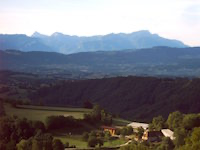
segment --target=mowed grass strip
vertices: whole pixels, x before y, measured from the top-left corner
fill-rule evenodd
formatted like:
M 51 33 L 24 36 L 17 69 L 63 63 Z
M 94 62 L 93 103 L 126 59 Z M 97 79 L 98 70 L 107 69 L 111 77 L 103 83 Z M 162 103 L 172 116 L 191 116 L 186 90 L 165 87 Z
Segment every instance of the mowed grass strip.
M 89 112 L 91 110 L 80 108 L 63 108 L 55 107 L 37 106 L 28 106 L 22 105 L 17 108 L 13 107 L 9 104 L 5 104 L 5 111 L 8 116 L 12 116 L 14 115 L 20 118 L 26 118 L 29 120 L 37 121 L 37 120 L 41 121 L 45 123 L 46 118 L 49 116 L 57 116 L 61 115 L 66 116 L 72 116 L 75 118 L 79 119 L 83 118 L 83 116 L 84 114 Z
M 113 118 L 113 120 L 112 120 L 114 125 L 117 126 L 125 126 L 130 123 L 132 122 L 124 119 L 118 118 Z

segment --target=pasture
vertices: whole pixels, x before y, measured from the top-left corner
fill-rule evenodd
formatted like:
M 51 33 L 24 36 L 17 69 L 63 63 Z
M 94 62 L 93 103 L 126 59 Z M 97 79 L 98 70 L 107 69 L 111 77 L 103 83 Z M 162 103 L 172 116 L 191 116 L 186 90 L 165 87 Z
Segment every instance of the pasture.
M 61 115 L 66 116 L 73 116 L 74 118 L 81 119 L 85 113 L 89 113 L 91 111 L 90 109 L 78 108 L 73 108 L 55 107 L 40 106 L 22 105 L 17 105 L 17 107 L 16 108 L 11 106 L 10 104 L 5 104 L 5 111 L 8 116 L 16 116 L 20 118 L 28 118 L 26 119 L 35 121 L 38 120 L 44 122 L 45 124 L 45 121 L 46 117 L 51 116 L 57 116 Z

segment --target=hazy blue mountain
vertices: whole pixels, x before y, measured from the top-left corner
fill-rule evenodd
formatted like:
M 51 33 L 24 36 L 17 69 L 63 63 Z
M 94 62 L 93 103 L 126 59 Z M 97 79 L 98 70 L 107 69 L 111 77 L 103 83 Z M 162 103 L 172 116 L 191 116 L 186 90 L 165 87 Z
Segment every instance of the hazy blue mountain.
M 51 52 L 53 51 L 61 53 L 68 54 L 80 52 L 90 52 L 102 50 L 105 51 L 114 51 L 128 49 L 134 49 L 151 48 L 157 46 L 164 46 L 181 48 L 186 47 L 182 42 L 175 40 L 171 40 L 163 38 L 156 34 L 152 34 L 148 31 L 145 30 L 141 31 L 135 32 L 128 34 L 123 33 L 115 34 L 111 34 L 99 36 L 82 37 L 76 36 L 65 35 L 61 33 L 56 32 L 49 36 L 45 35 L 35 32 L 31 37 L 21 34 L 8 35 L 0 34 L 0 49 L 4 50 L 9 49 L 16 49 L 24 51 L 47 51 Z
M 57 49 L 57 52 L 65 53 L 67 54 L 72 53 L 83 52 L 100 51 L 98 50 L 111 51 L 116 50 L 131 49 L 150 48 L 155 46 L 159 46 L 178 47 L 178 48 L 187 47 L 181 42 L 176 40 L 172 40 L 166 39 L 161 37 L 156 34 L 152 34 L 148 31 L 147 30 L 143 30 L 141 31 L 135 32 L 128 34 L 123 33 L 115 34 L 110 34 L 102 36 L 98 36 L 82 37 L 66 35 L 57 32 L 52 34 L 53 35 L 49 36 L 42 35 L 38 33 L 37 32 L 32 35 L 32 37 L 40 38 L 45 44 L 53 48 L 53 49 Z
M 24 51 L 53 51 L 53 49 L 43 43 L 40 39 L 32 37 L 27 36 L 23 34 L 15 34 L 11 35 L 5 34 L 0 34 L 0 49 L 4 50 L 9 49 L 16 49 Z
M 22 71 L 35 72 L 36 70 L 40 73 L 44 73 L 47 68 L 49 73 L 61 71 L 75 71 L 79 72 L 103 74 L 105 75 L 109 74 L 122 75 L 163 75 L 186 76 L 200 76 L 200 48 L 196 47 L 197 48 L 186 47 L 188 48 L 180 48 L 158 47 L 153 48 L 134 50 L 112 51 L 108 52 L 104 51 L 92 52 L 84 52 L 73 54 L 66 55 L 54 52 L 24 52 L 13 50 L 0 51 L 0 69 L 7 69 L 17 71 Z
M 34 32 L 31 37 L 36 38 L 47 38 L 49 36 L 41 34 L 38 32 Z

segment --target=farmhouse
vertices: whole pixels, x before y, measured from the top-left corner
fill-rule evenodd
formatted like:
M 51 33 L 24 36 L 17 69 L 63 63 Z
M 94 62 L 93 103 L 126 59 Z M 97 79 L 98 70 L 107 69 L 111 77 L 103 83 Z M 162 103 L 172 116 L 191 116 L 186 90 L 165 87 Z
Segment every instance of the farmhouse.
M 114 127 L 104 126 L 100 127 L 106 132 L 106 131 L 110 132 L 111 136 L 114 136 L 116 131 L 116 128 Z
M 134 129 L 139 128 L 137 127 L 141 127 L 146 130 L 148 128 L 148 124 L 144 123 L 134 122 L 131 123 L 126 126 L 130 126 Z
M 162 129 L 161 131 L 165 137 L 169 137 L 172 141 L 173 140 L 176 138 L 173 136 L 174 132 L 169 129 Z

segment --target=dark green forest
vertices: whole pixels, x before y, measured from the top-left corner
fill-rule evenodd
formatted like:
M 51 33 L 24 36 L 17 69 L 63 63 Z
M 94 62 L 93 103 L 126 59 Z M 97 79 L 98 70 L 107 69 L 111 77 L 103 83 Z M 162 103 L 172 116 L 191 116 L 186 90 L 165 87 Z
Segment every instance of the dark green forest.
M 83 106 L 85 101 L 89 101 L 93 103 L 97 103 L 110 112 L 116 115 L 120 115 L 121 117 L 133 120 L 140 121 L 144 121 L 149 122 L 154 116 L 162 115 L 165 119 L 169 114 L 169 113 L 177 110 L 183 113 L 200 113 L 200 79 L 196 78 L 192 79 L 184 78 L 167 78 L 145 77 L 134 77 L 130 76 L 128 77 L 119 77 L 99 79 L 63 81 L 64 82 L 47 87 L 41 88 L 35 92 L 31 93 L 30 96 L 33 103 L 37 104 L 41 102 L 46 105 L 57 105 L 74 106 L 78 107 Z

